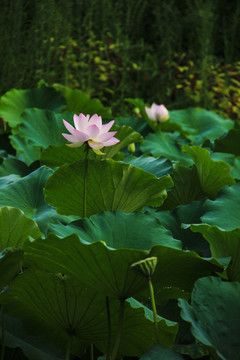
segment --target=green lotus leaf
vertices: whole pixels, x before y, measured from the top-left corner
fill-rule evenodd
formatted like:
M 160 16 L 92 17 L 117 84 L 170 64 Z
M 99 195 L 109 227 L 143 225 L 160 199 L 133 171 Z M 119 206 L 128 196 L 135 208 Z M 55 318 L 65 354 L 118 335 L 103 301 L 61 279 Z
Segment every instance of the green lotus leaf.
M 239 359 L 240 345 L 239 341 L 240 325 L 239 321 L 240 305 L 240 284 L 236 282 L 223 282 L 219 277 L 206 277 L 208 278 L 199 279 L 196 283 L 192 295 L 191 304 L 181 298 L 179 301 L 179 305 L 182 309 L 181 315 L 183 319 L 191 323 L 192 327 L 192 332 L 198 341 L 215 349 L 219 357 L 224 360 L 235 359 Z
M 35 239 L 41 236 L 42 234 L 39 229 L 35 221 L 31 219 L 26 217 L 23 212 L 19 209 L 11 207 L 0 207 L 0 251 L 4 249 L 9 247 L 16 248 L 21 248 L 21 247 L 25 240 L 30 238 Z
M 10 348 L 15 348 L 19 349 L 21 348 L 28 359 L 41 360 L 62 360 L 64 357 L 64 353 L 50 345 L 44 338 L 40 337 L 32 336 L 27 333 L 24 328 L 21 321 L 4 314 L 5 328 L 5 345 Z M 18 353 L 17 355 L 17 360 L 19 360 Z M 13 359 L 10 356 L 9 359 Z M 1 330 L 1 324 L 0 327 Z
M 185 135 L 192 143 L 198 145 L 202 144 L 206 140 L 213 140 L 217 139 L 222 136 L 234 127 L 234 122 L 223 118 L 214 112 L 203 109 L 197 108 L 190 108 L 181 110 L 171 111 L 170 116 L 171 121 L 181 125 L 183 130 L 190 133 L 189 135 Z
M 192 164 L 192 160 L 187 157 L 182 152 L 179 145 L 177 144 L 175 135 L 168 133 L 161 132 L 157 133 L 151 133 L 146 136 L 144 141 L 140 148 L 143 153 L 147 154 L 151 154 L 155 156 L 162 156 L 170 160 L 179 162 L 184 165 L 188 166 Z
M 107 322 L 106 303 L 105 296 L 97 293 L 93 290 L 79 287 L 76 283 L 67 278 L 41 272 L 26 271 L 24 274 L 19 276 L 11 285 L 8 291 L 0 296 L 0 302 L 3 306 L 5 311 L 12 316 L 22 319 L 28 330 L 33 334 L 39 334 L 44 336 L 60 348 L 66 349 L 70 337 L 72 340 L 72 348 L 71 353 L 75 355 L 81 355 L 83 349 L 86 343 L 94 343 L 102 351 L 106 352 L 106 348 L 108 332 Z M 130 299 L 124 303 L 124 316 L 122 336 L 118 355 L 141 356 L 148 348 L 154 344 L 154 329 L 152 312 L 134 299 Z M 166 346 L 172 346 L 177 330 L 177 324 L 158 317 L 162 343 Z M 119 310 L 119 301 L 115 300 L 109 299 L 110 314 L 111 318 L 112 340 L 116 338 Z
M 80 90 L 76 89 L 72 89 L 68 87 L 59 84 L 55 84 L 53 87 L 57 90 L 61 92 L 66 100 L 67 104 L 63 111 L 70 111 L 75 113 L 79 116 L 79 113 L 94 115 L 96 113 L 104 118 L 108 119 L 112 118 L 112 113 L 110 108 L 104 107 L 100 100 L 96 99 L 92 99 L 85 93 Z
M 22 161 L 12 156 L 8 156 L 8 157 L 4 159 L 0 166 L 0 177 L 7 176 L 11 174 L 16 174 L 22 176 L 20 177 L 27 175 L 30 171 L 27 165 Z
M 193 233 L 189 228 L 189 226 L 184 226 L 184 224 L 192 224 L 201 223 L 201 216 L 205 213 L 203 208 L 205 200 L 204 198 L 185 205 L 180 205 L 172 211 L 159 211 L 157 212 L 149 208 L 145 208 L 145 212 L 153 217 L 158 219 L 163 226 L 170 230 L 174 238 L 182 241 L 182 248 L 185 250 L 190 250 L 198 252 L 202 256 L 207 257 L 211 256 L 210 248 L 208 243 L 200 233 Z
M 37 146 L 45 148 L 51 145 L 59 145 L 67 143 L 61 133 L 66 131 L 65 127 L 62 120 L 63 116 L 62 114 L 57 114 L 52 111 L 35 108 L 24 110 L 21 116 L 22 121 L 18 129 L 18 133 L 21 137 L 26 138 L 33 144 Z
M 110 130 L 117 131 L 117 134 L 114 136 L 120 140 L 120 142 L 113 146 L 109 147 L 105 147 L 104 146 L 103 151 L 106 155 L 105 154 L 104 158 L 113 158 L 117 153 L 119 151 L 125 147 L 132 143 L 137 143 L 142 141 L 143 137 L 137 132 L 136 132 L 130 127 L 123 125 L 125 126 L 119 127 L 120 126 L 115 126 Z
M 110 159 L 108 160 L 88 160 L 86 217 L 105 211 L 113 211 L 118 209 L 128 213 L 139 210 L 145 205 L 160 206 L 166 197 L 166 188 L 172 187 L 172 181 L 169 175 L 158 179 L 153 175 L 131 165 L 117 162 Z M 59 168 L 49 179 L 46 184 L 45 191 L 45 196 L 46 200 L 50 205 L 55 206 L 60 214 L 69 215 L 75 215 L 83 217 L 83 202 L 84 182 L 85 160 L 70 164 L 66 164 Z
M 86 155 L 85 148 L 84 146 L 73 148 L 68 147 L 65 143 L 64 145 L 59 146 L 55 146 L 51 145 L 42 151 L 40 157 L 41 163 L 49 167 L 54 168 L 58 167 L 65 164 L 70 164 L 80 160 L 85 159 Z M 92 151 L 90 151 L 88 155 L 89 160 L 90 159 L 96 159 L 97 155 Z
M 70 276 L 83 286 L 86 286 L 106 295 L 120 299 L 126 299 L 142 291 L 148 298 L 148 286 L 147 279 L 136 271 L 129 267 L 133 264 L 148 257 L 157 256 L 158 262 L 152 278 L 156 291 L 164 290 L 165 287 L 177 287 L 186 291 L 191 291 L 194 283 L 199 277 L 211 274 L 215 271 L 223 271 L 223 266 L 214 259 L 203 259 L 194 252 L 184 251 L 161 245 L 154 246 L 150 252 L 142 250 L 132 249 L 113 249 L 106 246 L 103 241 L 90 244 L 82 243 L 77 236 L 73 234 L 66 238 L 59 238 L 51 233 L 45 240 L 38 239 L 33 242 L 25 242 L 24 247 L 24 263 L 26 266 L 35 267 L 52 272 L 60 272 Z
M 23 251 L 19 249 L 7 248 L 0 252 L 0 291 L 4 287 L 9 284 L 9 282 L 13 280 L 19 272 L 20 271 L 23 258 Z
M 144 136 L 147 134 L 148 130 L 148 126 L 146 122 L 143 118 L 135 117 L 119 117 L 115 118 L 115 124 L 119 126 L 123 126 L 124 125 L 129 126 L 139 133 L 143 135 Z
M 157 345 L 156 345 L 152 348 L 139 359 L 142 360 L 182 360 L 183 358 L 182 356 L 178 354 L 174 351 L 163 346 L 159 344 Z
M 233 154 L 227 153 L 214 152 L 210 154 L 212 160 L 217 161 L 223 161 L 227 163 L 230 167 L 231 169 L 231 174 L 234 179 L 240 179 L 240 156 L 237 156 Z
M 0 189 L 0 206 L 9 206 L 13 207 L 18 208 L 23 211 L 26 216 L 31 218 L 35 220 L 39 227 L 42 232 L 46 232 L 49 223 L 56 220 L 62 218 L 56 213 L 55 209 L 46 204 L 44 200 L 43 189 L 45 185 L 46 180 L 53 172 L 53 170 L 46 168 L 42 167 L 24 177 Z
M 40 88 L 33 89 L 29 90 L 21 90 L 13 89 L 9 91 L 1 97 L 0 108 L 0 115 L 11 127 L 15 127 L 21 123 L 21 115 L 25 109 L 34 107 L 42 109 L 47 109 L 58 112 L 65 104 L 65 101 L 62 95 L 53 88 L 42 85 Z
M 213 201 L 207 199 L 204 206 L 205 212 L 201 218 L 203 223 L 206 223 L 210 225 L 215 225 L 222 229 L 227 230 L 232 230 L 240 227 L 240 202 L 235 200 L 240 199 L 240 182 L 232 186 L 227 186 L 220 190 L 218 197 Z
M 126 163 L 132 164 L 133 165 L 153 174 L 158 177 L 161 177 L 165 175 L 173 173 L 172 172 L 172 165 L 171 161 L 167 159 L 162 157 L 158 157 L 158 158 L 142 155 L 138 157 L 136 157 L 131 155 L 122 160 Z
M 222 230 L 216 226 L 210 226 L 206 224 L 196 224 L 191 225 L 190 229 L 195 232 L 200 232 L 209 243 L 210 245 L 212 256 L 219 258 L 227 257 L 231 256 L 231 262 L 226 270 L 228 277 L 230 281 L 240 281 L 240 229 L 236 229 L 231 231 Z
M 0 177 L 0 189 L 3 188 L 8 185 L 11 184 L 20 178 L 20 176 L 19 175 L 11 174 L 13 175 L 3 176 L 5 177 Z
M 18 134 L 13 134 L 15 135 L 10 135 L 9 138 L 11 139 L 11 143 L 12 147 L 16 150 L 16 154 L 24 159 L 24 162 L 28 165 L 32 164 L 34 161 L 39 160 L 41 152 L 41 148 L 33 143 L 29 140 L 24 137 L 22 137 Z
M 196 166 L 194 165 L 190 168 L 185 167 L 179 164 L 175 164 L 173 172 L 172 177 L 174 183 L 174 187 L 168 192 L 167 198 L 161 208 L 161 210 L 170 210 L 175 208 L 179 205 L 187 204 L 200 199 L 205 195 L 201 187 Z
M 197 170 L 200 183 L 201 187 L 205 194 L 209 196 L 216 197 L 219 191 L 223 186 L 228 185 L 233 185 L 235 182 L 233 178 L 230 173 L 231 173 L 231 169 L 229 165 L 221 161 L 214 162 L 210 157 L 209 151 L 198 146 L 188 146 L 184 145 L 182 150 L 190 155 L 194 162 Z
M 118 210 L 113 212 L 105 212 L 92 216 L 88 219 L 84 219 L 71 223 L 66 226 L 60 223 L 50 225 L 50 230 L 59 236 L 64 237 L 74 233 L 78 235 L 81 240 L 91 243 L 98 241 L 104 241 L 110 248 L 126 248 L 148 250 L 154 245 L 161 244 L 181 249 L 181 242 L 173 238 L 170 231 L 160 225 L 158 221 L 151 216 L 138 212 L 127 214 Z
M 239 145 L 240 141 L 240 129 L 234 129 L 236 128 L 232 129 L 231 129 L 224 138 L 220 139 L 216 139 L 214 145 L 214 150 L 215 152 L 226 153 L 234 154 L 235 155 L 240 156 L 240 149 Z
M 177 352 L 183 355 L 187 355 L 188 356 L 192 359 L 199 359 L 206 356 L 209 356 L 209 350 L 208 346 L 205 345 L 200 343 L 192 343 L 194 344 L 180 345 L 174 345 L 173 349 Z

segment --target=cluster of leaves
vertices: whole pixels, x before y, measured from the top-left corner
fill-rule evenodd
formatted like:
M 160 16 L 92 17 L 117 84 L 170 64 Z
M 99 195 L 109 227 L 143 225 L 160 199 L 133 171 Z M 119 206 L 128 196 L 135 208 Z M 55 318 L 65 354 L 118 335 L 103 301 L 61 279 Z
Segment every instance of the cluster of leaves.
M 223 64 L 218 61 L 213 65 L 209 65 L 206 70 L 207 74 L 207 80 L 206 85 L 202 79 L 201 69 L 197 65 L 196 56 L 193 54 L 174 54 L 173 59 L 165 59 L 163 63 L 163 70 L 166 71 L 172 70 L 172 77 L 168 84 L 167 93 L 171 98 L 174 101 L 182 97 L 186 98 L 186 94 L 194 106 L 201 106 L 205 105 L 209 109 L 216 111 L 224 117 L 228 117 L 239 120 L 240 92 L 240 63 L 239 61 L 232 64 Z
M 108 33 L 105 41 L 97 39 L 96 34 L 92 31 L 88 31 L 84 38 L 80 42 L 70 38 L 67 39 L 67 43 L 58 45 L 53 37 L 48 40 L 49 44 L 49 55 L 52 65 L 51 75 L 53 80 L 59 75 L 58 83 L 63 83 L 72 88 L 81 88 L 90 96 L 101 98 L 104 103 L 109 99 L 111 99 L 122 82 L 122 74 L 125 73 L 125 77 L 131 80 L 134 86 L 137 87 L 136 80 L 136 74 L 142 68 L 123 54 L 127 45 L 115 40 L 112 36 Z M 39 63 L 39 69 L 36 70 L 38 78 L 44 78 L 44 67 Z M 56 74 L 56 67 L 58 70 L 58 74 Z
M 67 148 L 61 133 L 64 129 L 62 117 L 72 124 L 73 113 L 98 114 L 107 120 L 112 118 L 111 109 L 103 106 L 99 100 L 92 100 L 80 91 L 57 85 L 53 87 L 42 86 L 32 90 L 11 90 L 0 99 L 0 114 L 2 118 L 0 164 L 0 277 L 2 320 L 2 345 L 5 344 L 5 359 L 16 347 L 22 351 L 18 358 L 56 360 L 73 356 L 83 359 L 88 355 L 95 359 L 112 359 L 131 356 L 143 360 L 197 358 L 207 356 L 213 359 L 239 359 L 239 352 L 240 256 L 240 210 L 238 202 L 240 187 L 240 126 L 207 110 L 194 108 L 170 111 L 170 120 L 160 125 L 150 122 L 145 113 L 145 105 L 140 99 L 127 99 L 139 112 L 139 117 L 117 118 L 115 127 L 120 143 L 102 150 L 106 155 L 99 157 L 93 153 L 89 155 L 87 183 L 83 183 L 86 161 L 83 148 Z M 149 303 L 148 278 L 130 265 L 153 257 L 158 260 L 151 280 L 154 288 L 158 314 L 156 321 L 160 339 L 155 338 L 154 316 Z M 137 153 L 129 153 L 127 147 L 136 142 Z M 11 150 L 5 140 L 7 135 L 11 140 Z M 84 191 L 87 199 L 85 210 L 83 202 Z

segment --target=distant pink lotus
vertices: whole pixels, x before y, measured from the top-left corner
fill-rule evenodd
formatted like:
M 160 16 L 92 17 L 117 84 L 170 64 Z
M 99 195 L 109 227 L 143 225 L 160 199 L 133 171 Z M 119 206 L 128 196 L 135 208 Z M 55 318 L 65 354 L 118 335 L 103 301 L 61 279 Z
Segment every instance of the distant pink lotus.
M 63 133 L 61 134 L 72 144 L 66 144 L 70 147 L 80 147 L 83 143 L 87 142 L 94 152 L 98 154 L 104 154 L 99 150 L 106 146 L 111 146 L 117 144 L 120 140 L 114 137 L 117 132 L 108 132 L 114 123 L 114 119 L 107 124 L 103 125 L 102 122 L 102 118 L 96 114 L 90 118 L 90 115 L 85 115 L 81 113 L 78 117 L 75 113 L 74 117 L 74 121 L 75 129 L 73 126 L 63 119 L 63 122 L 66 128 L 71 134 L 67 134 Z
M 169 115 L 168 111 L 164 105 L 156 105 L 158 104 L 153 103 L 151 107 L 152 108 L 145 107 L 145 110 L 149 119 L 153 121 L 162 122 L 169 120 Z

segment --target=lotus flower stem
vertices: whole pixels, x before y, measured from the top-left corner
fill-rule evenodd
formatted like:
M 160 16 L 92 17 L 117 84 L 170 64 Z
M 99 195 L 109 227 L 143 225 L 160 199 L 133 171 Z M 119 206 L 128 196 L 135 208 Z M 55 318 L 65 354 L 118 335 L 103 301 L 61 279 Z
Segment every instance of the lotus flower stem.
M 2 320 L 1 318 L 2 322 L 2 334 L 1 349 L 1 355 L 0 359 L 3 360 L 4 360 L 5 346 L 5 319 L 3 311 L 3 307 L 2 309 L 2 313 L 1 314 Z
M 108 333 L 107 348 L 106 355 L 106 359 L 109 360 L 110 358 L 111 339 L 111 318 L 109 302 L 109 298 L 110 297 L 106 296 L 106 303 L 107 317 Z
M 122 331 L 123 327 L 124 313 L 125 300 L 122 300 L 121 298 L 120 302 L 119 315 L 118 326 L 118 330 L 114 347 L 112 353 L 111 357 L 110 358 L 111 360 L 115 360 L 117 355 L 121 339 Z
M 157 316 L 157 312 L 155 300 L 154 291 L 151 279 L 151 276 L 148 276 L 148 281 L 149 285 L 150 295 L 152 306 L 152 307 L 154 318 L 155 333 L 156 341 L 159 345 L 160 343 L 160 339 L 158 325 Z
M 84 181 L 84 185 L 83 198 L 83 218 L 87 217 L 86 216 L 86 206 L 87 190 L 87 179 L 88 163 L 88 159 L 89 147 L 88 143 L 86 143 L 86 147 L 85 149 L 86 153 L 85 162 Z
M 71 353 L 72 341 L 72 336 L 70 333 L 68 341 L 67 346 L 65 357 L 65 360 L 70 360 Z

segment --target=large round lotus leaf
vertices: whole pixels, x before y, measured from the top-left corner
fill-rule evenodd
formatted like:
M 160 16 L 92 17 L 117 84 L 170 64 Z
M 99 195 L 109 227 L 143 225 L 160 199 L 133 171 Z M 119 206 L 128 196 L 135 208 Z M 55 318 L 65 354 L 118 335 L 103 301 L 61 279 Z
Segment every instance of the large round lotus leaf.
M 58 112 L 65 104 L 65 101 L 61 93 L 50 87 L 48 87 L 43 85 L 39 88 L 28 90 L 21 90 L 13 89 L 8 92 L 1 97 L 0 108 L 0 115 L 11 127 L 15 127 L 21 123 L 21 115 L 25 109 L 35 107 L 42 109 L 47 109 Z
M 13 280 L 15 277 L 20 271 L 23 258 L 23 251 L 19 249 L 18 249 L 7 248 L 0 252 L 0 290 L 4 287 L 9 284 L 9 282 Z
M 33 109 L 28 109 L 22 113 L 21 118 L 22 118 L 22 122 L 18 129 L 18 133 L 21 137 L 26 138 L 34 145 L 46 148 L 50 145 L 59 145 L 67 143 L 65 139 L 62 135 L 62 132 L 66 132 L 66 129 L 64 125 L 62 120 L 63 116 L 60 114 L 56 114 L 49 110 L 44 110 L 36 108 L 31 108 Z
M 160 132 L 158 133 L 151 133 L 146 136 L 144 141 L 140 148 L 143 153 L 147 154 L 151 154 L 155 156 L 162 156 L 173 161 L 177 161 L 184 165 L 188 166 L 192 164 L 192 160 L 184 154 L 182 152 L 179 145 L 177 143 L 173 134 Z
M 21 318 L 29 331 L 33 334 L 39 334 L 44 336 L 51 341 L 64 350 L 67 346 L 70 336 L 72 339 L 72 353 L 80 356 L 85 343 L 93 343 L 103 351 L 106 352 L 106 348 L 108 332 L 106 305 L 106 301 L 105 296 L 97 293 L 93 290 L 85 288 L 81 288 L 74 282 L 69 279 L 58 276 L 37 271 L 37 272 L 26 271 L 24 274 L 19 276 L 11 285 L 8 291 L 0 296 L 0 302 L 3 306 L 5 311 L 12 316 Z M 124 317 L 122 335 L 119 351 L 119 355 L 140 356 L 147 350 L 149 346 L 153 346 L 155 341 L 154 334 L 153 316 L 152 312 L 134 299 L 129 299 L 124 305 Z M 159 317 L 158 318 L 162 344 L 172 347 L 177 330 L 177 324 Z M 113 346 L 117 331 L 119 308 L 119 301 L 109 299 L 111 322 L 112 344 Z
M 79 113 L 94 115 L 96 112 L 100 117 L 100 115 L 104 118 L 108 119 L 112 118 L 111 108 L 107 107 L 104 107 L 102 103 L 101 103 L 99 99 L 90 99 L 88 95 L 80 90 L 76 89 L 72 89 L 68 87 L 58 84 L 54 84 L 54 88 L 62 93 L 65 99 L 67 104 L 64 110 L 73 112 L 79 115 Z
M 204 259 L 195 253 L 181 250 L 161 245 L 154 246 L 150 252 L 142 250 L 132 249 L 113 249 L 106 246 L 102 241 L 91 244 L 82 243 L 76 235 L 71 235 L 66 238 L 59 238 L 52 234 L 44 240 L 38 239 L 33 242 L 25 242 L 24 247 L 25 255 L 24 260 L 26 265 L 38 268 L 52 272 L 61 272 L 77 280 L 79 284 L 86 286 L 106 295 L 120 299 L 128 298 L 146 289 L 148 295 L 148 286 L 147 279 L 136 271 L 129 267 L 133 264 L 148 257 L 156 256 L 158 260 L 155 272 L 152 277 L 152 279 L 157 291 L 166 288 L 174 286 L 191 292 L 193 284 L 199 277 L 208 275 L 216 271 L 222 271 L 223 267 L 214 259 Z
M 192 231 L 196 232 L 200 232 L 209 243 L 210 245 L 212 256 L 219 258 L 229 257 L 230 255 L 231 259 L 230 264 L 227 269 L 227 274 L 230 281 L 240 281 L 240 229 L 236 229 L 231 231 L 222 230 L 215 226 L 211 226 L 204 224 L 195 224 L 190 227 Z
M 240 141 L 240 129 L 234 129 L 236 128 L 232 129 L 231 129 L 225 137 L 221 139 L 217 139 L 214 144 L 214 151 L 217 152 L 226 153 L 230 153 L 235 155 L 240 156 L 240 145 L 239 147 Z
M 161 208 L 161 210 L 170 210 L 175 208 L 179 205 L 187 204 L 199 199 L 205 195 L 201 187 L 196 167 L 195 165 L 190 168 L 185 167 L 179 164 L 175 164 L 173 172 L 172 177 L 174 183 L 174 187 L 168 192 L 167 198 Z
M 230 186 L 224 187 L 219 193 L 218 197 L 214 201 L 206 200 L 204 208 L 205 212 L 201 218 L 203 223 L 206 223 L 211 225 L 215 225 L 222 229 L 227 230 L 232 230 L 240 227 L 240 202 L 236 200 L 240 198 L 240 182 L 230 187 Z
M 188 108 L 188 109 L 172 111 L 170 115 L 171 121 L 176 123 L 182 126 L 183 130 L 191 133 L 185 136 L 194 144 L 202 144 L 206 140 L 213 140 L 217 139 L 226 133 L 234 127 L 234 121 L 225 119 L 213 112 L 198 108 Z
M 41 167 L 35 171 L 11 184 L 8 185 L 0 189 L 0 206 L 9 206 L 21 209 L 27 217 L 34 219 L 38 224 L 41 230 L 41 231 L 45 232 L 47 227 L 50 222 L 55 220 L 60 217 L 52 207 L 45 203 L 44 199 L 43 190 L 47 179 L 53 172 L 53 170 L 43 167 Z
M 210 157 L 209 151 L 198 146 L 192 146 L 192 147 L 184 145 L 182 150 L 190 155 L 194 162 L 197 169 L 199 179 L 201 187 L 204 193 L 209 196 L 216 197 L 218 192 L 223 186 L 228 185 L 233 185 L 235 182 L 231 174 L 231 169 L 229 165 L 221 161 L 214 162 Z
M 24 359 L 45 360 L 62 360 L 64 357 L 64 352 L 61 351 L 52 346 L 51 344 L 46 342 L 45 338 L 33 336 L 27 333 L 23 326 L 22 321 L 4 314 L 5 326 L 5 345 L 10 348 L 15 348 L 22 349 L 25 355 Z M 19 360 L 19 358 L 13 358 L 9 357 L 9 359 L 13 360 L 15 359 Z M 0 331 L 2 331 L 1 328 L 1 323 L 0 326 Z M 0 316 L 2 316 L 1 313 L 0 311 Z
M 172 350 L 165 347 L 159 344 L 160 345 L 156 345 L 152 348 L 139 359 L 141 360 L 183 360 L 183 357 Z
M 31 219 L 26 217 L 23 212 L 19 209 L 11 207 L 0 207 L 0 251 L 8 247 L 17 248 L 21 248 L 21 247 L 25 240 L 30 238 L 35 239 L 42 235 L 35 221 Z
M 227 163 L 230 166 L 231 170 L 231 174 L 234 179 L 240 179 L 240 156 L 237 156 L 233 154 L 228 153 L 212 152 L 210 155 L 213 161 L 223 161 Z
M 128 163 L 133 165 L 153 174 L 158 177 L 161 177 L 165 175 L 173 173 L 172 172 L 172 165 L 171 161 L 165 158 L 161 157 L 155 158 L 156 157 L 142 155 L 138 157 L 136 157 L 131 155 L 122 160 L 126 163 Z
M 192 327 L 192 332 L 196 339 L 204 344 L 215 348 L 218 356 L 224 360 L 236 360 L 240 359 L 240 344 L 239 340 L 240 326 L 239 316 L 240 312 L 240 284 L 236 282 L 231 283 L 227 282 L 223 282 L 220 278 L 214 277 L 206 277 L 208 278 L 199 279 L 195 285 L 192 296 L 191 305 L 185 300 L 180 299 L 179 304 L 182 309 L 181 315 L 183 319 L 191 323 Z
M 82 241 L 86 241 L 90 243 L 98 241 L 104 241 L 109 247 L 116 248 L 122 248 L 141 249 L 146 250 L 157 244 L 161 244 L 181 249 L 181 242 L 173 238 L 171 232 L 164 227 L 160 225 L 158 221 L 151 216 L 138 212 L 127 214 L 118 210 L 114 212 L 105 212 L 92 216 L 88 219 L 82 219 L 66 226 L 60 223 L 51 225 L 50 228 L 56 235 L 63 237 L 76 233 Z
M 113 211 L 118 209 L 128 213 L 139 210 L 145 205 L 156 206 L 160 206 L 167 195 L 166 188 L 172 187 L 172 181 L 170 176 L 165 176 L 159 179 L 153 175 L 131 165 L 117 162 L 110 159 L 108 160 L 88 160 L 87 186 L 86 199 L 86 216 L 88 217 L 94 214 L 104 211 Z M 70 164 L 66 164 L 59 168 L 49 179 L 46 184 L 45 193 L 46 201 L 51 205 L 56 207 L 58 212 L 65 215 L 77 215 L 83 217 L 84 213 L 83 204 L 85 160 Z

